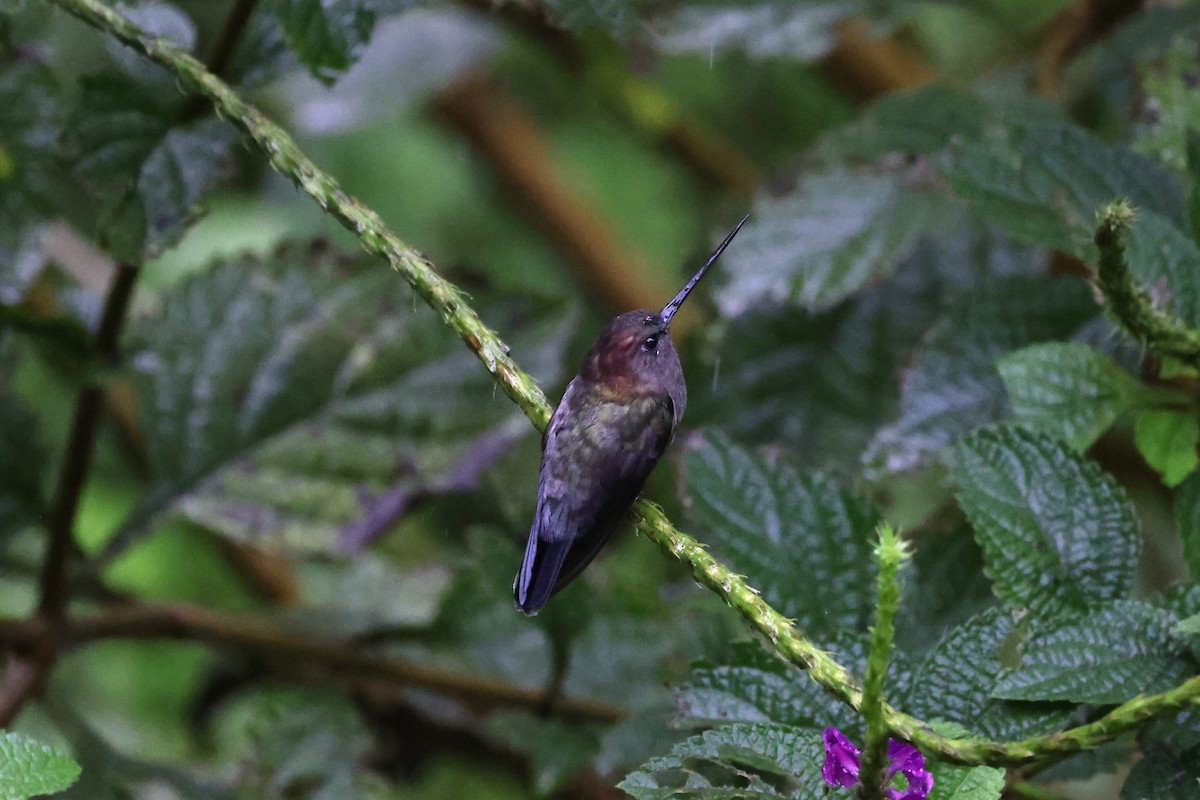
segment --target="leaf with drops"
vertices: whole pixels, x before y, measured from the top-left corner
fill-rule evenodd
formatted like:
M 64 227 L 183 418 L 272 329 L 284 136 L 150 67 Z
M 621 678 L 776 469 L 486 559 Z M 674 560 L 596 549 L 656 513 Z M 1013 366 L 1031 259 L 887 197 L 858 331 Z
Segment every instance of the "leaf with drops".
M 7 800 L 19 800 L 37 795 L 48 795 L 63 791 L 76 782 L 80 774 L 80 766 L 74 759 L 23 734 L 11 731 L 2 731 L 0 735 L 0 794 Z

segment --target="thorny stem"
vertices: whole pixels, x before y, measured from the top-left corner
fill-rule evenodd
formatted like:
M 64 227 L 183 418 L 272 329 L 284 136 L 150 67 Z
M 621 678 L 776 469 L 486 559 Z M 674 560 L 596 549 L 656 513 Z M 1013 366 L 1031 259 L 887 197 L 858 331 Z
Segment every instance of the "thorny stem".
M 1126 200 L 1118 200 L 1107 205 L 1099 214 L 1095 234 L 1095 242 L 1100 251 L 1097 282 L 1111 311 L 1123 327 L 1139 341 L 1143 342 L 1152 350 L 1162 355 L 1171 356 L 1194 366 L 1200 366 L 1200 332 L 1189 328 L 1175 316 L 1156 307 L 1148 293 L 1136 284 L 1124 256 L 1126 235 L 1136 213 Z
M 860 795 L 863 800 L 876 800 L 881 797 L 886 772 L 888 735 L 884 713 L 884 685 L 893 646 L 895 618 L 898 612 L 900 598 L 899 569 L 909 555 L 901 538 L 890 526 L 883 524 L 878 529 L 879 542 L 876 547 L 877 573 L 877 599 L 863 693 L 863 714 L 866 720 L 866 738 L 861 759 L 860 780 L 861 786 Z
M 320 170 L 300 151 L 288 135 L 185 52 L 137 28 L 128 19 L 96 0 L 52 0 L 55 4 L 108 35 L 127 44 L 176 74 L 184 85 L 208 98 L 223 117 L 248 134 L 276 170 L 287 176 L 351 231 L 355 231 L 364 249 L 386 259 L 480 359 L 508 396 L 518 405 L 539 431 L 545 429 L 551 410 L 542 391 L 508 355 L 508 348 L 478 317 L 458 289 L 435 272 L 429 262 L 385 227 L 374 212 L 340 188 L 333 178 Z M 641 499 L 633 505 L 640 532 L 690 568 L 698 582 L 717 593 L 746 619 L 751 628 L 768 638 L 782 657 L 804 670 L 833 695 L 857 710 L 862 709 L 862 690 L 844 668 L 805 637 L 740 577 L 711 557 L 700 543 L 676 529 L 655 504 Z M 890 734 L 916 745 L 926 754 L 962 764 L 1018 765 L 1071 754 L 1097 745 L 1154 717 L 1181 709 L 1200 698 L 1199 675 L 1164 693 L 1129 700 L 1095 722 L 1057 733 L 1006 743 L 973 738 L 951 739 L 936 734 L 925 723 L 885 705 L 884 714 Z

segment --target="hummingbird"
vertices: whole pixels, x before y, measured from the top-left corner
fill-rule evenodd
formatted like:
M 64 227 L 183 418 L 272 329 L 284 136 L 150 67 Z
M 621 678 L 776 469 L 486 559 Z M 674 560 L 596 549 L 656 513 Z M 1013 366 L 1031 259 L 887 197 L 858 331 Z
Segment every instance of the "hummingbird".
M 517 609 L 532 617 L 593 560 L 619 524 L 672 439 L 686 407 L 687 391 L 680 361 L 668 332 L 671 320 L 708 269 L 716 261 L 748 219 L 746 215 L 681 290 L 660 312 L 631 311 L 615 317 L 585 355 L 580 372 L 569 384 L 544 433 L 537 506 L 522 564 L 513 584 Z

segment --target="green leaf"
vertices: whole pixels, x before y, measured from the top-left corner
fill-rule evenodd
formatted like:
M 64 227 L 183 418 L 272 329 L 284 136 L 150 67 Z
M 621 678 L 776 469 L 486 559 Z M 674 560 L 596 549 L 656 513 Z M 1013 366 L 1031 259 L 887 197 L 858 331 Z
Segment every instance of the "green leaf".
M 1015 421 L 1035 431 L 1059 436 L 1080 451 L 1085 450 L 1125 412 L 1137 401 L 1141 385 L 1106 356 L 1085 345 L 1076 343 L 1046 343 L 1025 348 L 1002 357 L 996 365 L 1005 385 Z
M 4 543 L 13 532 L 44 517 L 45 503 L 42 484 L 46 465 L 44 451 L 38 439 L 38 426 L 34 417 L 25 406 L 9 393 L 0 392 L 0 546 Z
M 858 472 L 861 454 L 879 427 L 897 414 L 899 394 L 897 379 L 927 330 L 928 320 L 937 316 L 964 279 L 957 257 L 964 247 L 987 252 L 989 243 L 967 231 L 966 241 L 934 242 L 926 239 L 895 273 L 827 312 L 812 314 L 787 307 L 751 311 L 730 320 L 714 353 L 690 347 L 694 360 L 684 366 L 689 382 L 689 426 L 719 428 L 744 443 L 786 442 L 801 465 L 844 473 Z
M 779 612 L 796 619 L 809 636 L 829 638 L 841 631 L 862 629 L 870 610 L 870 554 L 872 535 L 879 518 L 867 505 L 822 475 L 802 477 L 786 464 L 732 444 L 724 435 L 709 434 L 685 458 L 687 487 L 692 501 L 691 514 L 706 533 L 704 540 L 736 570 L 744 575 Z M 811 592 L 811 586 L 822 586 L 820 593 Z
M 63 754 L 20 733 L 6 731 L 0 733 L 0 795 L 7 800 L 16 800 L 37 795 L 48 795 L 63 791 L 78 780 L 81 768 L 70 756 Z
M 850 0 L 831 0 L 798 4 L 786 0 L 745 5 L 732 3 L 682 6 L 668 16 L 656 20 L 655 29 L 658 47 L 669 52 L 696 52 L 706 54 L 730 51 L 741 51 L 754 58 L 785 58 L 808 62 L 822 57 L 836 42 L 834 27 L 840 21 L 861 10 L 861 4 Z
M 694 668 L 689 680 L 677 688 L 675 705 L 678 723 L 696 727 L 735 722 L 767 723 L 818 728 L 830 725 L 844 727 L 854 724 L 853 717 L 845 713 L 845 708 L 816 683 L 807 679 L 756 642 L 735 643 L 728 665 L 700 665 Z
M 1062 700 L 1076 703 L 1117 704 L 1140 694 L 1151 694 L 1169 689 L 1188 669 L 1188 662 L 1180 656 L 1184 645 L 1171 634 L 1177 618 L 1171 613 L 1142 603 L 1123 601 L 1093 611 L 1085 615 L 1037 625 L 1025 648 L 1020 667 L 1006 675 L 997 684 L 993 696 L 1011 700 Z
M 1000 679 L 1015 666 L 1024 632 L 1008 609 L 992 608 L 950 631 L 932 651 L 917 671 L 905 701 L 897 705 L 921 719 L 946 719 L 980 735 L 1001 740 L 1011 740 L 1048 732 L 1063 727 L 1070 717 L 1071 706 L 1061 703 L 1042 702 L 1032 703 L 998 700 L 992 695 Z
M 229 124 L 211 118 L 183 126 L 173 126 L 176 110 L 163 106 L 148 88 L 110 73 L 83 79 L 83 94 L 73 130 L 80 153 L 75 169 L 102 199 L 106 211 L 99 216 L 103 238 L 118 257 L 140 262 L 144 256 L 155 254 L 177 242 L 202 195 L 225 173 L 236 136 Z
M 1195 471 L 1200 462 L 1196 452 L 1200 442 L 1200 429 L 1194 412 L 1169 409 L 1149 409 L 1141 413 L 1135 421 L 1134 436 L 1136 446 L 1149 465 L 1159 472 L 1168 487 L 1177 486 Z
M 959 220 L 943 193 L 907 188 L 903 175 L 878 173 L 874 170 L 849 171 L 839 169 L 806 177 L 795 191 L 781 197 L 759 195 L 750 219 L 739 236 L 738 246 L 724 255 L 722 273 L 728 277 L 718 297 L 722 312 L 729 317 L 766 302 L 790 301 L 814 312 L 831 307 L 873 280 L 892 272 L 903 258 L 911 254 L 922 234 L 955 225 Z
M 1193 800 L 1200 785 L 1200 747 L 1193 748 L 1189 751 L 1176 753 L 1164 748 L 1152 747 L 1134 764 L 1121 788 L 1120 800 Z
M 1200 635 L 1200 613 L 1199 613 L 1178 622 L 1173 629 L 1174 634 L 1182 636 Z
M 268 548 L 330 552 L 363 546 L 404 514 L 406 494 L 456 490 L 527 429 L 518 410 L 499 396 L 474 355 L 438 327 L 428 311 L 413 312 L 392 272 L 358 265 L 326 250 L 290 246 L 265 259 L 246 257 L 224 263 L 165 294 L 155 315 L 138 325 L 142 346 L 134 357 L 143 389 L 143 421 L 148 457 L 159 487 L 130 526 L 145 522 L 148 515 L 172 503 L 190 519 L 228 537 Z M 512 343 L 527 367 L 544 377 L 558 372 L 568 317 L 537 314 Z M 528 306 L 516 304 L 498 312 L 531 319 Z
M 271 8 L 275 14 L 291 48 L 314 77 L 327 84 L 331 83 L 343 72 L 351 67 L 362 54 L 375 26 L 376 14 L 367 0 L 271 0 Z
M 951 475 L 960 504 L 975 528 L 997 596 L 1011 604 L 1043 612 L 1059 609 L 1087 610 L 1106 601 L 1124 598 L 1131 590 L 1137 568 L 1140 540 L 1137 519 L 1123 489 L 1094 463 L 1077 454 L 1061 441 L 1014 426 L 1004 425 L 981 429 L 961 440 L 955 448 Z
M 912 562 L 913 567 L 903 581 L 904 594 L 896 625 L 898 646 L 911 653 L 925 653 L 938 641 L 945 631 L 954 628 L 995 603 L 990 584 L 984 573 L 983 555 L 970 529 L 964 524 L 948 530 L 924 529 L 915 540 L 915 552 Z
M 617 787 L 640 800 L 671 800 L 675 798 L 702 798 L 706 800 L 721 798 L 765 798 L 784 797 L 802 800 L 822 797 L 825 786 L 819 770 L 825 757 L 820 729 L 761 724 L 736 724 L 703 733 L 676 745 L 670 755 L 652 759 L 624 779 Z
M 65 171 L 60 149 L 65 119 L 60 89 L 50 69 L 33 58 L 16 55 L 10 58 L 6 51 L 0 51 L 0 106 L 6 110 L 0 116 L 0 302 L 11 303 L 22 297 L 35 272 L 19 269 L 18 251 L 28 233 L 39 223 L 60 213 L 55 202 Z
M 943 151 L 951 142 L 976 139 L 982 135 L 988 114 L 987 103 L 974 93 L 943 84 L 887 93 L 875 103 L 855 122 L 827 135 L 823 144 L 834 153 L 850 159 L 872 162 L 892 153 L 929 155 Z
M 1154 295 L 1166 298 L 1161 304 L 1188 326 L 1200 327 L 1200 280 L 1196 266 L 1200 261 L 1200 249 L 1192 239 L 1169 220 L 1153 212 L 1139 212 L 1129 233 L 1125 254 L 1132 275 Z
M 1005 391 L 994 361 L 1011 350 L 1034 343 L 1073 335 L 1095 314 L 1094 301 L 1080 281 L 1016 275 L 981 280 L 967 297 L 948 313 L 928 335 L 925 346 L 903 377 L 900 417 L 877 433 L 863 457 L 871 475 L 877 476 L 927 465 L 951 442 L 979 426 L 1002 419 L 1006 412 Z
M 1108 144 L 1081 128 L 1066 122 L 1050 123 L 1016 124 L 998 134 L 965 144 L 951 151 L 942 172 L 958 195 L 969 202 L 982 219 L 998 225 L 1020 240 L 1054 248 L 1086 260 L 1091 260 L 1095 210 L 1115 197 L 1127 197 L 1135 207 L 1173 219 L 1180 217 L 1182 199 L 1176 178 L 1160 164 L 1119 144 Z
M 1194 473 L 1176 488 L 1173 506 L 1173 513 L 1182 542 L 1184 559 L 1190 571 L 1193 581 L 1200 581 L 1200 473 Z
M 928 796 L 928 800 L 1000 800 L 1005 786 L 1005 769 L 984 766 L 976 767 L 964 767 L 939 762 L 933 765 L 931 771 L 934 777 L 934 787 Z

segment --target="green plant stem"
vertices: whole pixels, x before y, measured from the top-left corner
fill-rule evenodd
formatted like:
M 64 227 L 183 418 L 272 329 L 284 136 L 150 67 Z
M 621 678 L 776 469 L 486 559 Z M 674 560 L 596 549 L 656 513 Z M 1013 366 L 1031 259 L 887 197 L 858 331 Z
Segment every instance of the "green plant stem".
M 551 412 L 543 392 L 509 356 L 507 347 L 477 316 L 459 289 L 438 275 L 423 257 L 386 228 L 376 214 L 341 189 L 333 178 L 317 168 L 281 129 L 188 54 L 136 27 L 126 18 L 97 0 L 50 0 L 71 14 L 135 49 L 176 74 L 182 84 L 208 98 L 221 116 L 248 134 L 274 168 L 292 180 L 356 235 L 365 250 L 385 258 L 476 354 L 505 392 L 522 410 L 538 430 L 544 430 Z M 698 582 L 717 593 L 746 619 L 750 627 L 769 639 L 784 658 L 805 670 L 834 696 L 856 709 L 862 708 L 862 690 L 844 668 L 797 631 L 792 621 L 777 613 L 747 582 L 710 556 L 701 544 L 675 528 L 656 505 L 642 499 L 633 505 L 640 532 L 690 568 Z M 1200 698 L 1200 676 L 1169 691 L 1129 701 L 1096 722 L 1054 734 L 1007 743 L 976 739 L 950 739 L 937 735 L 923 722 L 884 705 L 884 716 L 891 734 L 917 746 L 926 754 L 962 764 L 1019 765 L 1062 756 L 1092 747 L 1157 715 L 1173 712 Z
M 879 540 L 876 550 L 877 566 L 877 599 L 863 692 L 863 714 L 866 721 L 866 738 L 861 760 L 860 779 L 860 795 L 863 800 L 877 800 L 881 797 L 886 774 L 888 733 L 884 712 L 884 685 L 893 647 L 895 618 L 898 612 L 900 599 L 899 570 L 908 556 L 903 541 L 889 525 L 883 523 L 878 530 Z
M 1107 205 L 1100 213 L 1094 238 L 1100 254 L 1099 259 L 1097 282 L 1108 306 L 1121 325 L 1133 336 L 1158 354 L 1173 357 L 1194 366 L 1200 366 L 1200 331 L 1190 329 L 1178 318 L 1156 307 L 1148 293 L 1136 284 L 1124 256 L 1126 233 L 1135 216 L 1135 212 L 1126 200 L 1118 200 Z

